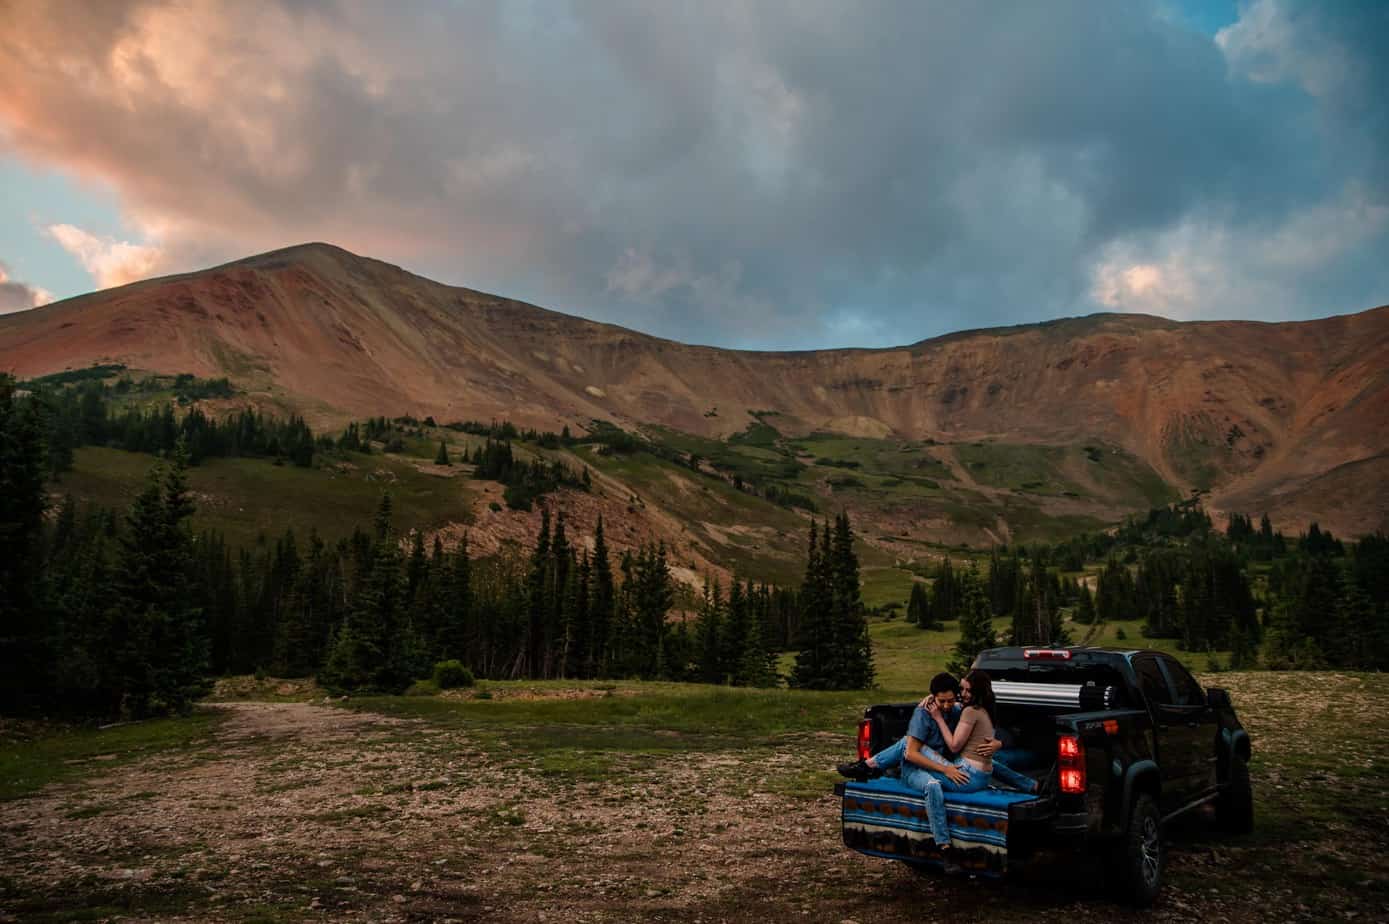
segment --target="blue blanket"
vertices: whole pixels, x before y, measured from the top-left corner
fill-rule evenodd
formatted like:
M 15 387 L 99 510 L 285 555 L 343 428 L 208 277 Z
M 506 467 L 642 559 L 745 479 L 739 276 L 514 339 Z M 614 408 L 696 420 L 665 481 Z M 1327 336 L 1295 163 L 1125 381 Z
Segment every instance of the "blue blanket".
M 846 846 L 867 854 L 921 862 L 939 862 L 940 854 L 931 836 L 923 794 L 894 778 L 886 777 L 866 782 L 845 784 L 842 805 L 843 838 Z M 1009 809 L 1012 804 L 1033 800 L 1034 796 L 1014 791 L 991 788 L 971 793 L 947 793 L 945 802 L 948 828 L 953 846 L 958 849 L 962 866 L 969 870 L 989 874 L 1000 874 L 1006 871 Z

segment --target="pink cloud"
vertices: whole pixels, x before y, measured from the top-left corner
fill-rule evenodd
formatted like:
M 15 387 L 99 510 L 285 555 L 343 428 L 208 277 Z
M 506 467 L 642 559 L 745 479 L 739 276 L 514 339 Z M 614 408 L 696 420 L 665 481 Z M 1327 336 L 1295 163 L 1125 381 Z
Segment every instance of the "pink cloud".
M 6 265 L 0 262 L 0 314 L 9 313 L 40 306 L 52 301 L 52 294 L 41 288 L 10 278 Z
M 110 238 L 100 238 L 82 229 L 69 224 L 55 224 L 47 227 L 46 232 L 70 253 L 74 255 L 94 278 L 100 288 L 119 286 L 155 275 L 162 268 L 165 255 L 163 250 L 156 246 L 135 244 Z

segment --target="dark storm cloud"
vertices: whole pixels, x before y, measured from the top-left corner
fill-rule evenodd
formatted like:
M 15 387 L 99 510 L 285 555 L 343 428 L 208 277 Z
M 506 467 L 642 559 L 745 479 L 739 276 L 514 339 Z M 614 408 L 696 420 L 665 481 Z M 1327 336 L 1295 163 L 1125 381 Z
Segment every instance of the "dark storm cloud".
M 1011 323 L 1106 308 L 1195 316 L 1291 316 L 1366 308 L 1389 287 L 1389 272 L 1368 257 L 1386 243 L 1386 154 L 1382 9 L 1253 3 L 1215 40 L 1143 4 L 764 3 L 659 7 L 622 2 L 564 4 L 363 6 L 298 1 L 282 5 L 158 4 L 17 7 L 0 46 L 0 126 L 27 156 L 111 181 L 149 247 L 83 239 L 82 259 L 120 278 L 134 252 L 169 270 L 306 239 L 324 239 L 446 279 L 690 341 L 785 347 L 903 342 L 965 326 Z

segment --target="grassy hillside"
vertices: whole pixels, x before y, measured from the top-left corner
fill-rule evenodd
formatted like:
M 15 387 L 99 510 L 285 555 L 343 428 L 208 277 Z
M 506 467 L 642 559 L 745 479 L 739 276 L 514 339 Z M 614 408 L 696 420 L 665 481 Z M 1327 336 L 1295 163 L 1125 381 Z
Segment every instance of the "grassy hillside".
M 208 459 L 189 470 L 189 482 L 198 507 L 192 524 L 196 530 L 214 528 L 223 531 L 232 545 L 253 543 L 261 533 L 274 538 L 290 528 L 302 536 L 314 528 L 327 540 L 349 535 L 356 526 L 368 527 L 383 494 L 390 491 L 397 523 L 405 527 L 436 527 L 451 522 L 470 522 L 475 486 L 457 469 L 447 476 L 421 470 L 407 459 L 391 456 L 353 454 L 348 461 L 311 469 L 276 464 L 270 460 L 244 458 Z M 143 487 L 156 457 L 97 446 L 77 449 L 73 467 L 53 488 L 54 492 L 124 510 Z

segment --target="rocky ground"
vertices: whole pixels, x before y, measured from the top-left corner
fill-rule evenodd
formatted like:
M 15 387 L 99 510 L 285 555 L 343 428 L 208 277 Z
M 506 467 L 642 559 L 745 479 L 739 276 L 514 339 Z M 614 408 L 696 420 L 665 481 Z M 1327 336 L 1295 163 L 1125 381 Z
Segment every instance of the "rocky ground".
M 458 724 L 356 711 L 321 702 L 226 702 L 206 706 L 221 716 L 214 735 L 202 744 L 103 769 L 0 805 L 0 920 L 144 919 L 161 920 L 817 921 L 930 919 L 1109 920 L 1123 912 L 1092 885 L 1095 871 L 1070 861 L 1043 864 L 1018 881 L 999 883 L 916 875 L 900 864 L 864 858 L 841 848 L 830 766 L 845 755 L 846 733 L 822 732 L 754 743 L 704 742 L 646 754 L 588 750 L 583 740 L 537 749 L 525 736 L 555 734 L 554 728 Z M 1302 746 L 1277 732 L 1300 721 L 1282 686 L 1261 690 L 1262 675 L 1244 675 L 1246 691 L 1231 676 L 1238 702 L 1267 696 L 1268 709 L 1249 708 L 1251 729 L 1276 750 L 1260 779 L 1262 811 L 1296 812 L 1300 785 L 1342 786 L 1367 800 L 1362 826 L 1337 816 L 1308 816 L 1323 831 L 1310 839 L 1296 818 L 1267 821 L 1271 837 L 1233 840 L 1197 829 L 1176 832 L 1168 888 L 1151 919 L 1222 921 L 1334 917 L 1382 919 L 1386 896 L 1384 746 L 1356 751 L 1364 766 L 1331 774 L 1301 764 Z M 1375 718 L 1362 727 L 1377 735 L 1384 721 L 1377 689 L 1345 689 L 1340 700 Z M 1326 867 L 1336 873 L 1308 884 L 1299 871 Z

